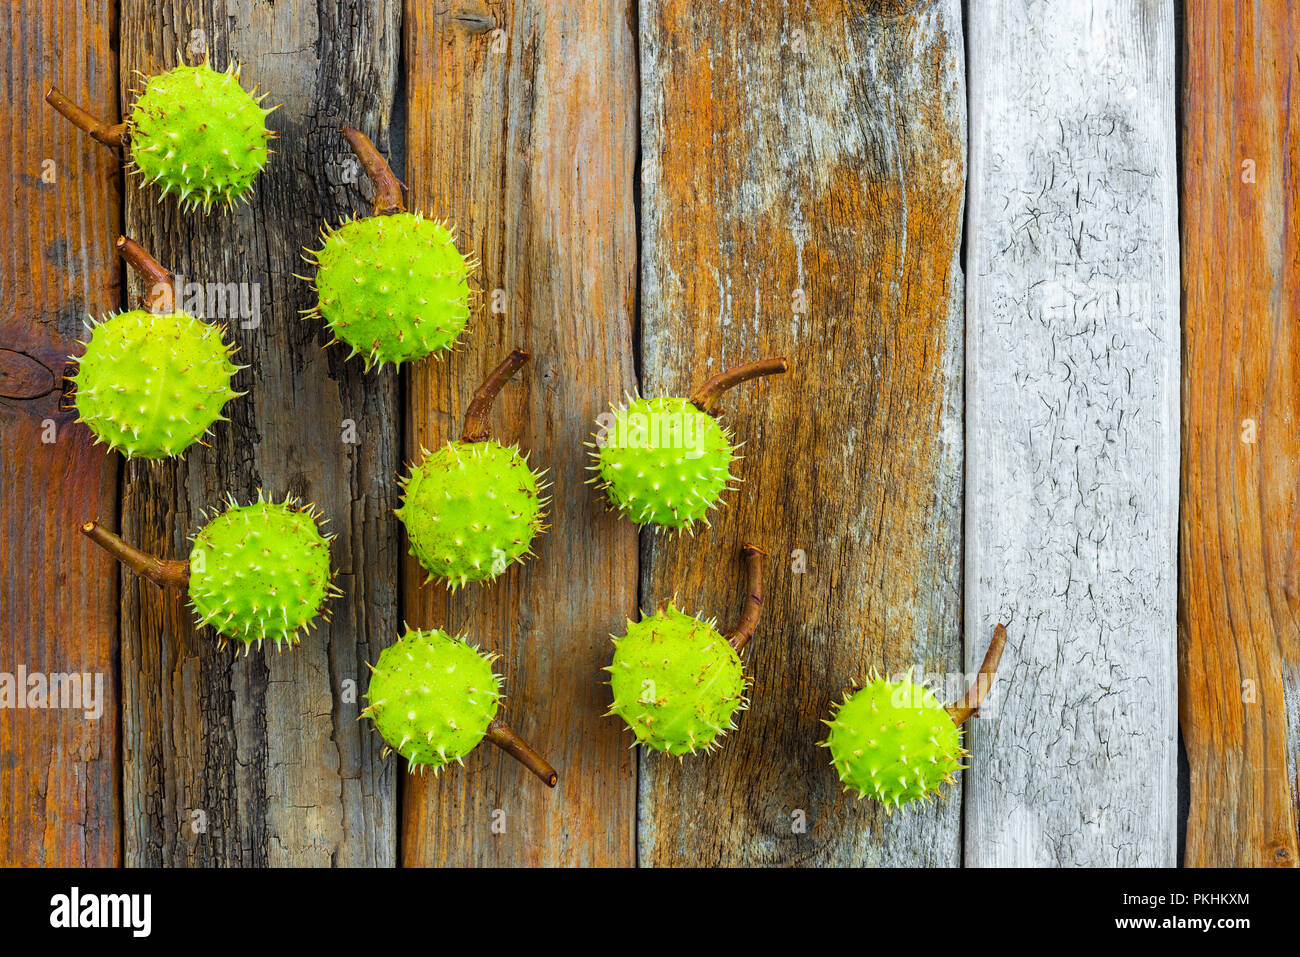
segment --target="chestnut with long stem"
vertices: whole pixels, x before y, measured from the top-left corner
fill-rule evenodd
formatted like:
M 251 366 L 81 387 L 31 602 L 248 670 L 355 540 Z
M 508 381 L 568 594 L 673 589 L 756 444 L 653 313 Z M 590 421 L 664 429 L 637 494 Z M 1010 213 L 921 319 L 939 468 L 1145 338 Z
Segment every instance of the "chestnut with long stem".
M 741 611 L 736 623 L 726 635 L 727 641 L 739 653 L 752 638 L 757 628 L 761 612 L 762 602 L 763 561 L 766 554 L 764 550 L 752 544 L 745 544 L 741 551 L 746 570 L 746 594 Z
M 785 357 L 773 357 L 736 366 L 715 375 L 702 384 L 690 397 L 689 402 L 704 413 L 716 416 L 722 397 L 726 391 L 744 382 L 759 377 L 783 373 L 788 370 L 789 365 Z
M 1005 626 L 1000 623 L 995 627 L 995 632 L 975 680 L 961 699 L 945 708 L 955 724 L 959 726 L 977 713 L 994 680 L 1007 639 Z
M 128 129 L 126 123 L 110 124 L 98 119 L 70 100 L 56 87 L 51 86 L 44 99 L 63 116 L 97 141 L 111 148 L 122 147 L 128 145 Z
M 460 441 L 467 443 L 476 443 L 488 440 L 490 436 L 490 414 L 493 403 L 506 384 L 531 357 L 528 353 L 516 348 L 488 376 L 476 391 L 466 413 Z
M 188 561 L 161 559 L 147 554 L 127 543 L 116 534 L 100 526 L 97 521 L 90 521 L 81 526 L 82 533 L 136 573 L 163 588 L 187 586 L 190 576 L 190 565 Z
M 407 208 L 402 199 L 402 184 L 375 145 L 366 134 L 350 126 L 344 126 L 343 137 L 352 149 L 366 174 L 375 185 L 375 211 L 370 215 L 385 216 L 402 212 Z

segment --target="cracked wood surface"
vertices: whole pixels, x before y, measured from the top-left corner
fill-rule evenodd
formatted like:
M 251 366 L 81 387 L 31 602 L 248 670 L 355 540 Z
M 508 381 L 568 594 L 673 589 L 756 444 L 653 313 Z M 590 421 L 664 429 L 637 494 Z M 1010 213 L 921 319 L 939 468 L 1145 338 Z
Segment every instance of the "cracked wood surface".
M 1000 620 L 1011 634 L 991 706 L 976 723 L 965 789 L 967 865 L 1173 866 L 1176 850 L 1175 572 L 1178 493 L 1179 308 L 1172 1 L 1106 0 L 1091 4 L 992 2 L 970 5 L 971 115 L 967 286 L 967 414 L 966 635 L 986 637 Z M 967 646 L 967 668 L 977 665 L 984 645 L 973 638 Z
M 398 557 L 394 482 L 399 456 L 397 377 L 392 371 L 363 376 L 360 360 L 344 363 L 345 350 L 320 348 L 330 337 L 320 323 L 297 314 L 314 303 L 299 253 L 307 244 L 317 248 L 319 227 L 365 207 L 339 128 L 363 125 L 386 147 L 400 48 L 400 3 L 214 0 L 197 9 L 191 3 L 125 0 L 121 13 L 122 76 L 152 73 L 203 57 L 202 38 L 217 69 L 239 60 L 245 86 L 259 85 L 280 108 L 268 120 L 279 135 L 247 205 L 231 213 L 179 212 L 172 198 L 157 204 L 155 192 L 128 191 L 126 230 L 165 266 L 190 281 L 260 283 L 260 322 L 228 322 L 243 366 L 234 386 L 249 395 L 232 400 L 205 447 L 195 446 L 176 464 L 128 463 L 123 484 L 122 533 L 127 540 L 164 557 L 187 556 L 190 537 L 229 492 L 244 504 L 261 489 L 278 499 L 289 493 L 318 505 L 333 532 L 332 563 L 343 596 L 331 602 L 332 620 L 305 636 L 299 648 L 278 655 L 273 647 L 238 658 L 218 649 L 212 630 L 195 631 L 183 594 L 167 594 L 127 574 L 122 591 L 124 830 L 126 862 L 137 865 L 385 865 L 395 863 L 395 780 L 392 766 L 379 762 L 380 741 L 357 717 L 365 667 L 396 634 Z M 103 556 L 87 564 L 89 577 L 110 581 L 115 571 Z M 356 444 L 344 443 L 348 420 L 355 425 Z
M 637 153 L 635 26 L 622 3 L 507 2 L 458 5 L 440 13 L 417 1 L 407 5 L 406 37 L 409 207 L 456 222 L 459 245 L 482 259 L 476 278 L 484 297 L 471 318 L 467 346 L 441 362 L 425 362 L 411 371 L 407 399 L 407 459 L 456 437 L 472 393 L 487 372 L 518 346 L 533 357 L 497 401 L 491 421 L 496 438 L 530 453 L 534 467 L 550 468 L 550 531 L 535 539 L 536 558 L 512 567 L 497 581 L 448 594 L 441 583 L 428 584 L 412 558 L 404 566 L 405 617 L 412 625 L 462 631 L 503 657 L 494 666 L 506 680 L 505 718 L 559 771 L 559 786 L 549 791 L 516 762 L 485 744 L 449 773 L 409 778 L 402 802 L 402 859 L 406 864 L 629 865 L 633 862 L 635 762 L 614 720 L 600 717 L 609 705 L 602 667 L 609 661 L 609 639 L 636 605 L 636 532 L 631 525 L 603 512 L 587 479 L 585 447 L 597 415 L 632 386 L 636 250 L 633 175 Z
M 961 275 L 958 261 L 965 166 L 965 94 L 960 3 L 944 0 L 923 4 L 819 2 L 797 7 L 775 2 L 719 7 L 704 16 L 696 3 L 641 3 L 642 257 L 643 391 L 648 395 L 686 395 L 708 375 L 742 361 L 783 353 L 793 364 L 786 375 L 743 385 L 723 399 L 723 416 L 745 446 L 736 472 L 744 482 L 708 530 L 690 537 L 645 536 L 641 602 L 647 610 L 675 595 L 689 610 L 729 621 L 742 597 L 739 546 L 752 541 L 771 553 L 763 619 L 747 653 L 752 705 L 715 754 L 678 761 L 655 755 L 641 758 L 639 856 L 641 864 L 958 865 L 961 798 L 887 820 L 880 806 L 843 794 L 820 742 L 833 699 L 871 668 L 950 674 L 960 668 L 961 394 Z
M 1200 5 L 1189 5 L 1185 24 L 1183 165 L 1184 421 L 1180 631 L 1181 724 L 1190 770 L 1190 805 L 1185 860 L 1188 866 L 1300 866 L 1297 850 L 1297 756 L 1300 752 L 1300 469 L 1299 393 L 1300 355 L 1300 166 L 1295 147 L 1300 131 L 1300 61 L 1300 9 L 1281 0 L 1218 5 L 1216 16 Z
M 116 521 L 119 461 L 91 438 L 62 399 L 65 359 L 79 350 L 87 314 L 103 315 L 120 305 L 119 270 L 112 247 L 121 214 L 120 180 L 115 158 L 44 105 L 43 93 L 53 84 L 104 116 L 116 115 L 117 59 L 106 17 L 110 3 L 78 0 L 57 5 L 27 2 L 0 7 L 0 42 L 9 93 L 0 107 L 0 128 L 9 147 L 4 180 L 6 253 L 0 271 L 0 534 L 5 547 L 0 569 L 0 673 L 78 673 L 101 677 L 100 718 L 89 721 L 81 710 L 0 707 L 0 865 L 108 866 L 120 860 L 117 670 L 117 581 L 78 528 L 90 516 Z M 84 575 L 93 566 L 105 574 Z

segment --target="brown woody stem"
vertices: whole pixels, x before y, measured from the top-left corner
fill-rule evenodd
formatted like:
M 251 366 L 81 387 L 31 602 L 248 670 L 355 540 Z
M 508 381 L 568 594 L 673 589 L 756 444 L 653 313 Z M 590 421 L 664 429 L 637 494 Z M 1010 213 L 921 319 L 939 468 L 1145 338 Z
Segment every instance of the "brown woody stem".
M 402 196 L 402 185 L 393 172 L 388 163 L 368 137 L 355 128 L 345 127 L 342 132 L 375 187 L 375 195 L 373 203 L 373 215 L 379 216 L 402 212 L 405 208 Z
M 487 739 L 521 763 L 549 787 L 555 788 L 558 778 L 557 771 L 534 749 L 506 724 L 502 717 L 496 716 L 489 725 L 486 734 Z
M 994 634 L 976 679 L 961 700 L 945 708 L 956 725 L 960 725 L 977 713 L 987 693 L 992 686 L 1006 642 L 1007 634 L 1005 627 L 1000 623 L 996 626 Z
M 99 120 L 71 101 L 56 87 L 50 87 L 44 99 L 61 114 L 76 126 L 86 132 L 98 141 L 109 147 L 118 147 L 127 145 L 127 128 L 125 123 L 109 124 Z
M 127 263 L 137 271 L 146 284 L 146 291 L 140 300 L 143 307 L 152 313 L 161 307 L 165 307 L 162 311 L 175 311 L 176 305 L 173 301 L 172 275 L 135 241 L 125 236 L 119 236 L 115 244 L 118 252 Z
M 762 592 L 763 560 L 766 554 L 760 547 L 748 543 L 740 550 L 746 565 L 747 592 L 738 620 L 726 637 L 736 651 L 741 651 L 754 635 L 759 621 L 762 604 Z
M 783 357 L 776 357 L 739 365 L 715 375 L 698 388 L 689 401 L 700 410 L 711 415 L 715 414 L 722 397 L 726 391 L 744 382 L 758 377 L 782 373 L 788 370 L 788 361 Z
M 190 576 L 190 567 L 187 561 L 161 559 L 148 555 L 123 541 L 118 535 L 103 528 L 94 521 L 81 525 L 81 532 L 138 574 L 148 579 L 161 587 L 180 586 L 187 584 Z
M 481 442 L 487 440 L 491 434 L 490 425 L 490 412 L 493 403 L 504 386 L 529 359 L 529 354 L 516 348 L 498 367 L 492 371 L 475 393 L 465 417 L 461 438 L 461 442 Z

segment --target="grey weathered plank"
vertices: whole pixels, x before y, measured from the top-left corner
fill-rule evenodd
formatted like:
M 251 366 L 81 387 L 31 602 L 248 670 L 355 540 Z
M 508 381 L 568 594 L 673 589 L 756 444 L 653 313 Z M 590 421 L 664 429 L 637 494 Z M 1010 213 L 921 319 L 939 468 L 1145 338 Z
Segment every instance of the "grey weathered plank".
M 793 369 L 781 378 L 740 387 L 723 407 L 745 448 L 739 471 L 744 483 L 709 531 L 687 538 L 651 537 L 643 550 L 642 601 L 647 608 L 675 594 L 688 608 L 729 620 L 742 597 L 737 551 L 744 540 L 764 545 L 772 555 L 763 620 L 748 653 L 753 705 L 716 754 L 688 759 L 642 758 L 638 857 L 643 864 L 958 864 L 960 797 L 900 818 L 842 793 L 819 742 L 833 699 L 871 668 L 947 673 L 960 668 L 961 374 L 961 283 L 959 255 L 965 157 L 965 104 L 960 4 L 953 0 L 922 4 L 776 3 L 701 5 L 683 2 L 641 3 L 642 163 L 642 350 L 645 393 L 685 395 L 704 377 L 728 365 L 770 354 L 790 356 Z
M 634 759 L 605 710 L 602 666 L 607 662 L 608 636 L 636 608 L 636 531 L 601 510 L 587 480 L 585 448 L 597 415 L 632 385 L 636 249 L 634 200 L 636 71 L 634 28 L 625 5 L 608 1 L 574 4 L 513 0 L 487 5 L 470 1 L 435 10 L 422 3 L 409 3 L 406 33 L 409 206 L 455 222 L 460 245 L 482 259 L 476 278 L 484 297 L 471 318 L 466 348 L 441 362 L 425 361 L 412 370 L 407 393 L 408 458 L 455 437 L 472 393 L 487 372 L 517 345 L 534 356 L 497 401 L 491 422 L 500 441 L 517 443 L 551 479 L 550 531 L 534 541 L 537 557 L 493 582 L 449 594 L 408 560 L 404 612 L 411 625 L 462 630 L 502 656 L 496 668 L 506 679 L 505 717 L 558 769 L 559 785 L 550 792 L 518 764 L 485 744 L 449 773 L 410 778 L 402 800 L 402 860 L 409 865 L 631 865 L 635 824 Z
M 111 521 L 116 511 L 119 466 L 75 419 L 62 397 L 65 360 L 83 337 L 87 314 L 109 312 L 120 304 L 119 270 L 111 245 L 121 217 L 120 179 L 115 159 L 40 101 L 52 84 L 107 117 L 116 112 L 116 61 L 105 16 L 111 4 L 90 0 L 56 4 L 28 2 L 0 6 L 0 67 L 8 83 L 0 108 L 0 130 L 8 157 L 0 178 L 5 202 L 0 220 L 6 240 L 0 267 L 0 594 L 0 672 L 17 682 L 20 667 L 32 674 L 78 673 L 101 688 L 98 719 L 87 719 L 85 709 L 17 708 L 11 699 L 0 711 L 0 866 L 112 866 L 120 861 L 119 821 L 118 710 L 113 695 L 117 670 L 117 585 L 112 562 L 79 534 L 78 524 L 97 514 Z
M 966 622 L 968 666 L 976 663 L 995 622 L 1005 621 L 1010 634 L 994 707 L 975 723 L 973 755 L 966 783 L 966 863 L 972 865 L 1173 865 L 1176 846 L 1176 758 L 1175 629 L 1179 424 L 1178 260 L 1172 3 L 1165 0 L 1102 0 L 1089 4 L 990 2 L 970 5 L 971 122 L 967 275 L 967 363 Z
M 313 304 L 310 289 L 291 275 L 303 271 L 300 248 L 315 244 L 320 225 L 364 206 L 339 129 L 344 124 L 364 125 L 386 147 L 400 51 L 400 3 L 347 1 L 331 4 L 232 0 L 204 5 L 127 0 L 121 9 L 122 70 L 151 73 L 203 55 L 193 41 L 202 36 L 218 69 L 241 60 L 245 84 L 259 83 L 283 107 L 270 118 L 280 137 L 249 205 L 229 214 L 178 213 L 175 203 L 132 192 L 127 205 L 127 230 L 168 267 L 195 281 L 260 283 L 260 323 L 232 329 L 244 365 L 235 387 L 251 392 L 227 407 L 233 422 L 218 425 L 209 448 L 192 448 L 178 465 L 129 464 L 125 473 L 123 537 L 170 557 L 189 553 L 187 537 L 200 525 L 200 509 L 215 507 L 228 491 L 244 502 L 261 487 L 278 498 L 289 492 L 318 504 L 337 534 L 331 555 L 344 596 L 333 603 L 333 623 L 308 635 L 297 649 L 278 656 L 273 648 L 233 661 L 208 632 L 195 633 L 181 599 L 127 577 L 123 591 L 125 842 L 127 863 L 181 865 L 392 865 L 396 852 L 394 775 L 378 760 L 379 742 L 356 718 L 359 704 L 344 699 L 396 629 L 399 538 L 392 514 L 399 451 L 398 380 L 392 371 L 367 376 L 338 349 L 320 350 L 328 335 L 296 312 Z M 356 445 L 345 442 L 347 419 L 355 423 Z

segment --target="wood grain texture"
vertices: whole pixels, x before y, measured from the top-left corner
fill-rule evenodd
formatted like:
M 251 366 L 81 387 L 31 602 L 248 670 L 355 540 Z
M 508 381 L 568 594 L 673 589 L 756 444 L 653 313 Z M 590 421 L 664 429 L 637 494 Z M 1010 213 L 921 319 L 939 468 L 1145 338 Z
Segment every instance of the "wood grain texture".
M 970 5 L 971 120 L 967 281 L 966 635 L 968 667 L 974 668 L 997 621 L 1006 622 L 1010 636 L 992 708 L 976 721 L 966 791 L 965 861 L 969 865 L 1173 866 L 1176 852 L 1175 593 L 1178 449 L 1178 249 L 1173 84 L 1173 4 L 1164 0 L 1117 0 L 1073 5 L 1015 0 Z
M 1267 2 L 1188 6 L 1185 25 L 1183 108 L 1183 213 L 1184 389 L 1180 619 L 1180 720 L 1190 768 L 1191 802 L 1184 860 L 1188 866 L 1297 866 L 1297 755 L 1300 751 L 1300 452 L 1300 165 L 1295 148 L 1300 132 L 1300 9 L 1279 0 Z
M 318 322 L 297 317 L 314 302 L 310 287 L 291 274 L 305 271 L 299 251 L 318 244 L 317 231 L 364 204 L 339 129 L 346 124 L 364 125 L 386 147 L 400 48 L 400 8 L 396 2 L 211 0 L 197 6 L 177 0 L 127 0 L 122 7 L 122 65 L 148 75 L 177 64 L 180 47 L 189 61 L 202 59 L 201 36 L 217 68 L 241 61 L 245 86 L 259 85 L 284 107 L 271 115 L 275 150 L 247 205 L 232 214 L 179 213 L 174 202 L 132 190 L 128 199 L 127 231 L 167 266 L 192 281 L 260 284 L 260 322 L 230 322 L 244 370 L 234 384 L 250 394 L 231 403 L 206 448 L 192 448 L 177 465 L 130 464 L 125 473 L 123 537 L 165 557 L 184 556 L 203 516 L 229 493 L 246 503 L 261 487 L 278 499 L 289 493 L 318 504 L 336 535 L 331 556 L 343 597 L 332 602 L 333 622 L 309 634 L 297 649 L 280 655 L 272 648 L 232 662 L 231 651 L 219 652 L 212 631 L 195 632 L 184 599 L 128 578 L 123 587 L 123 667 L 126 860 L 140 865 L 386 865 L 396 860 L 396 803 L 393 771 L 379 762 L 380 743 L 357 718 L 365 668 L 397 627 L 398 526 L 391 513 L 400 446 L 396 374 L 367 375 L 339 349 L 320 350 L 329 337 Z M 347 420 L 355 424 L 356 444 L 346 442 Z
M 888 820 L 879 806 L 843 795 L 820 742 L 833 699 L 871 668 L 944 674 L 960 669 L 961 281 L 958 259 L 963 198 L 965 103 L 960 5 L 956 2 L 756 4 L 702 7 L 685 1 L 641 4 L 643 389 L 647 395 L 687 395 L 704 377 L 730 365 L 772 354 L 787 354 L 793 367 L 784 377 L 743 386 L 723 401 L 724 416 L 745 446 L 740 489 L 703 535 L 648 538 L 644 552 L 642 603 L 647 609 L 675 595 L 688 609 L 730 620 L 742 598 L 739 547 L 746 540 L 765 546 L 771 555 L 763 620 L 748 653 L 752 706 L 716 754 L 683 762 L 645 755 L 641 764 L 639 858 L 644 865 L 956 865 L 959 861 L 959 800 Z
M 411 370 L 408 394 L 408 458 L 457 436 L 470 397 L 483 376 L 518 345 L 534 358 L 497 401 L 492 421 L 496 438 L 531 452 L 533 466 L 550 468 L 552 529 L 533 543 L 538 556 L 489 585 L 474 586 L 450 596 L 408 559 L 404 579 L 406 617 L 412 625 L 463 631 L 502 656 L 496 668 L 506 679 L 505 717 L 559 772 L 559 786 L 549 793 L 518 764 L 485 744 L 449 774 L 410 778 L 403 797 L 402 856 L 406 864 L 629 865 L 633 862 L 634 760 L 606 711 L 602 667 L 608 661 L 608 637 L 636 605 L 636 537 L 634 529 L 603 513 L 587 480 L 585 448 L 598 413 L 633 385 L 632 325 L 635 301 L 636 242 L 633 185 L 636 141 L 635 28 L 624 5 L 603 1 L 583 4 L 454 2 L 437 11 L 421 1 L 408 3 L 406 31 L 409 207 L 456 222 L 460 246 L 479 255 L 482 304 L 471 317 L 468 346 L 440 363 L 427 361 Z
M 98 447 L 62 400 L 65 360 L 85 333 L 86 314 L 109 311 L 120 303 L 119 275 L 112 244 L 121 214 L 120 178 L 114 158 L 43 104 L 45 89 L 55 84 L 107 117 L 116 113 L 117 62 L 106 15 L 112 4 L 80 0 L 56 5 L 27 1 L 0 7 L 0 51 L 9 92 L 0 106 L 0 130 L 7 145 L 0 219 L 7 242 L 0 273 L 0 533 L 5 555 L 0 565 L 0 672 L 17 681 L 20 667 L 31 673 L 77 673 L 100 677 L 102 715 L 91 721 L 82 710 L 15 708 L 12 699 L 0 710 L 0 866 L 108 866 L 118 862 L 120 852 L 117 679 L 117 586 L 110 564 L 77 530 L 88 515 L 115 519 L 119 465 Z

